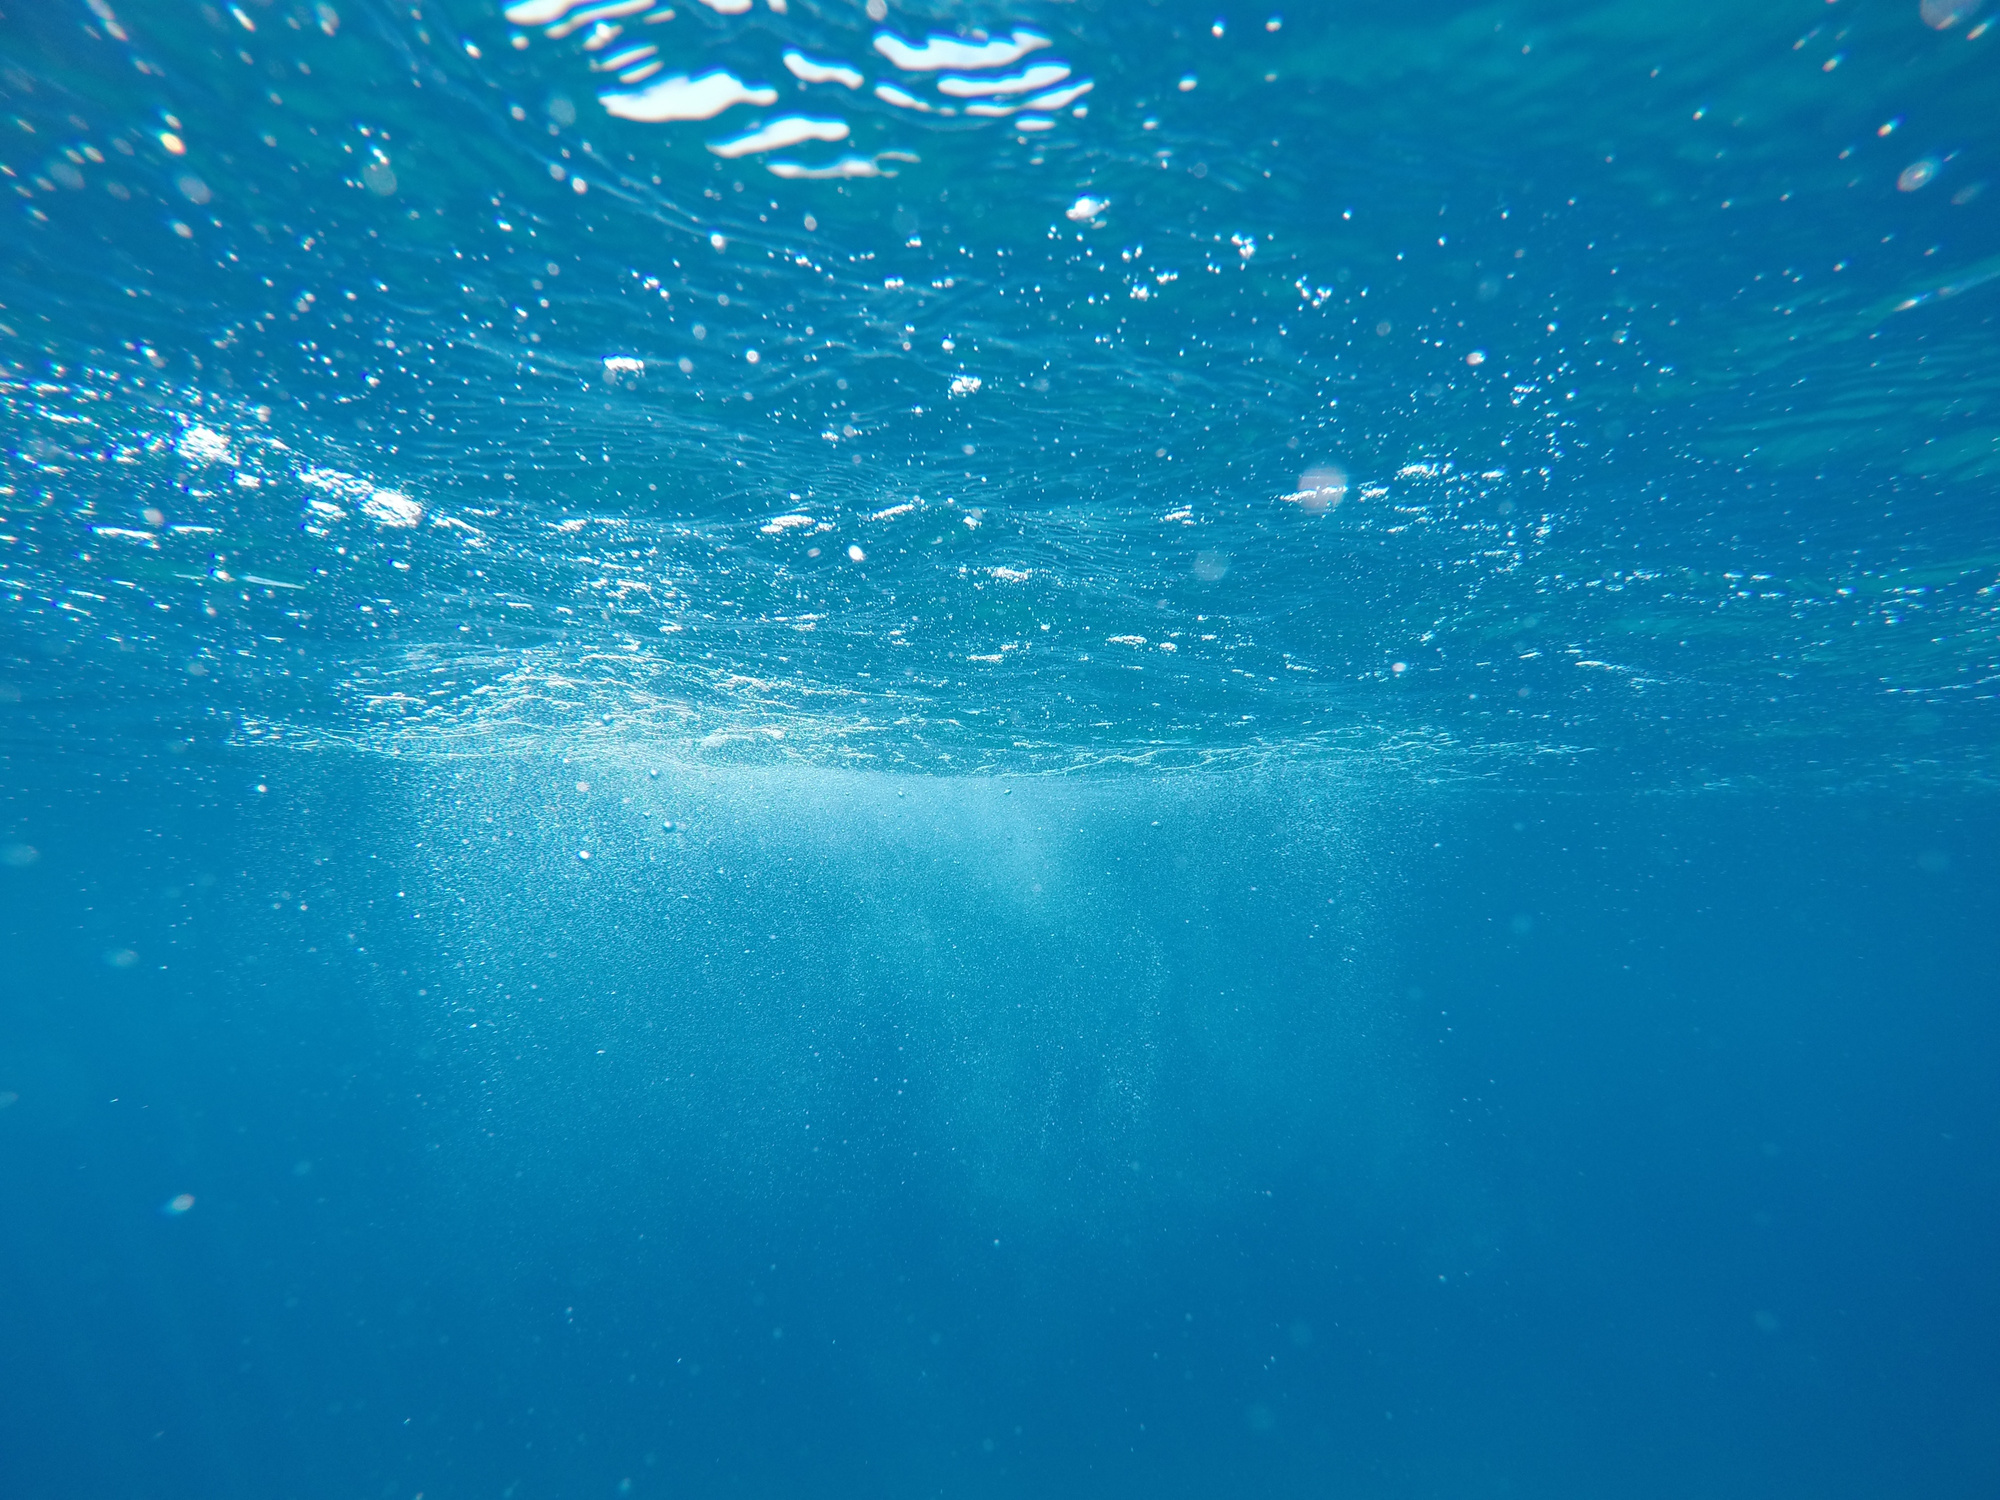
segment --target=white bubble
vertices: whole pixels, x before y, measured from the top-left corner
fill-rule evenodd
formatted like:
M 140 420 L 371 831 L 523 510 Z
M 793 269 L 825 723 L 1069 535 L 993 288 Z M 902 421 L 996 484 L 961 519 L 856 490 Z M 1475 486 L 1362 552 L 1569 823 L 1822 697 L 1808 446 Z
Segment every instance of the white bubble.
M 863 549 L 857 544 L 850 544 L 846 550 L 848 558 L 853 562 L 858 563 L 865 561 L 866 555 Z
M 161 1212 L 169 1216 L 180 1216 L 189 1212 L 196 1203 L 194 1195 L 183 1192 L 167 1200 L 161 1207 Z

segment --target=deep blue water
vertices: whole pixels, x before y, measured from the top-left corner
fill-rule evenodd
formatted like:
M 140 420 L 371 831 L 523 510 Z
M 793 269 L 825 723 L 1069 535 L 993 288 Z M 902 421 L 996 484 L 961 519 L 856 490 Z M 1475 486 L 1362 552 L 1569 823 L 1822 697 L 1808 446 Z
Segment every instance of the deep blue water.
M 574 1500 L 692 1496 L 1964 1497 L 2000 1492 L 2000 1028 L 1992 948 L 2000 923 L 2000 363 L 1999 30 L 1981 0 L 1313 5 L 1242 13 L 1168 3 L 360 0 L 0 4 L 0 936 L 0 1496 L 7 1500 Z

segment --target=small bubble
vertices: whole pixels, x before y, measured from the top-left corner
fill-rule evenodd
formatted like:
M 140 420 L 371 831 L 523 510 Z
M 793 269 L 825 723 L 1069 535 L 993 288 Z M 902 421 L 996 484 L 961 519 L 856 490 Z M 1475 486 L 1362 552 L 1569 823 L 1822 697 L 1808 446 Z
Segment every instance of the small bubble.
M 162 1205 L 161 1212 L 169 1216 L 180 1216 L 189 1212 L 195 1204 L 195 1196 L 186 1192 L 175 1195 Z
M 863 549 L 857 544 L 850 544 L 846 550 L 849 560 L 856 563 L 865 562 L 866 555 Z
M 1900 192 L 1915 192 L 1933 181 L 1941 169 L 1941 164 L 1935 158 L 1925 157 L 1908 165 L 1899 173 L 1896 184 Z
M 1920 0 L 1920 16 L 1924 23 L 1937 30 L 1944 30 L 1975 15 L 1982 7 L 1985 0 Z

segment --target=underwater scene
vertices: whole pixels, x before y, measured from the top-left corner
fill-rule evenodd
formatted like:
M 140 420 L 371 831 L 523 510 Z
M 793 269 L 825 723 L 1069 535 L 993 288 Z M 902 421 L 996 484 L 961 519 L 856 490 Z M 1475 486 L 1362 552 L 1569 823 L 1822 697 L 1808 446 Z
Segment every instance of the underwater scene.
M 1325 1497 L 1329 1500 L 1955 1500 L 2000 1485 L 2000 0 L 1328 0 L 1254 8 L 1137 0 L 0 0 L 0 856 L 0 1496 L 7 1500 L 581 1500 Z

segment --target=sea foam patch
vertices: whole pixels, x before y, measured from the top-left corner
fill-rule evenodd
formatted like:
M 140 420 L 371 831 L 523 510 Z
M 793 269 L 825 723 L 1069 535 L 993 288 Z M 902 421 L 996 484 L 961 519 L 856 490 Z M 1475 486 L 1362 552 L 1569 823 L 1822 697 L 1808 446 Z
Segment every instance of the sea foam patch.
M 780 149 L 809 141 L 837 142 L 846 139 L 850 132 L 846 121 L 792 116 L 775 120 L 756 130 L 732 139 L 709 143 L 708 150 L 718 156 L 728 159 Z
M 738 104 L 766 106 L 777 103 L 778 91 L 767 86 L 749 84 L 723 69 L 692 78 L 680 74 L 658 80 L 641 89 L 609 92 L 599 96 L 607 112 L 617 117 L 642 122 L 709 119 Z
M 1009 38 L 970 42 L 954 37 L 931 34 L 922 43 L 912 44 L 886 31 L 874 37 L 874 49 L 904 72 L 1005 67 L 1034 51 L 1051 46 L 1049 37 L 1026 29 L 1014 31 Z

